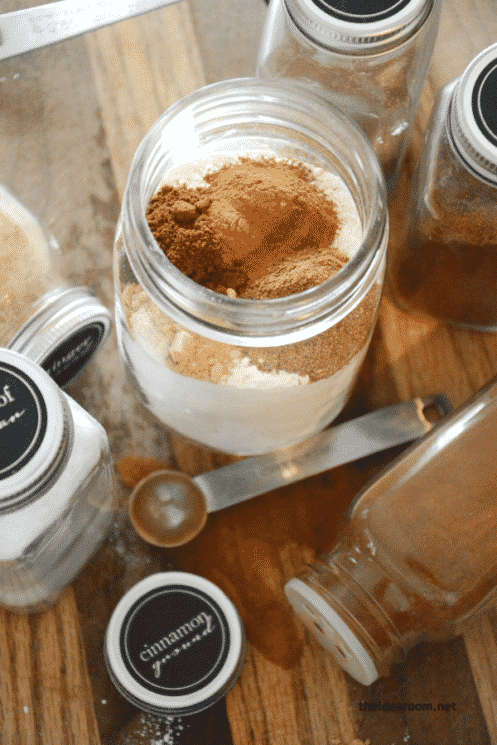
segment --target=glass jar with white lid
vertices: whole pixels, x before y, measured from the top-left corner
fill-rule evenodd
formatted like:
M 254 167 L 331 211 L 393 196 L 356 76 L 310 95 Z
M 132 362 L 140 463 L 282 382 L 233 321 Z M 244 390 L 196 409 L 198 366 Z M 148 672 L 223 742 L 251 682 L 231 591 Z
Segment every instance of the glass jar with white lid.
M 114 519 L 117 497 L 107 435 L 100 424 L 57 386 L 53 379 L 35 362 L 14 351 L 0 348 L 0 605 L 19 612 L 39 611 L 52 604 L 90 558 L 104 539 Z
M 388 226 L 384 180 L 374 151 L 364 134 L 347 116 L 291 83 L 248 78 L 221 82 L 205 87 L 175 104 L 156 122 L 139 147 L 132 164 L 116 235 L 114 265 L 116 293 L 116 328 L 121 356 L 143 404 L 173 431 L 202 446 L 237 455 L 259 454 L 289 447 L 320 431 L 339 414 L 348 398 L 366 352 L 377 315 L 383 282 Z M 151 198 L 174 173 L 183 178 L 193 165 L 206 164 L 206 169 L 241 156 L 301 162 L 330 179 L 355 217 L 358 233 L 349 232 L 345 221 L 344 241 L 349 260 L 339 272 L 326 281 L 303 292 L 276 299 L 252 300 L 224 295 L 201 286 L 174 266 L 154 239 L 145 215 Z

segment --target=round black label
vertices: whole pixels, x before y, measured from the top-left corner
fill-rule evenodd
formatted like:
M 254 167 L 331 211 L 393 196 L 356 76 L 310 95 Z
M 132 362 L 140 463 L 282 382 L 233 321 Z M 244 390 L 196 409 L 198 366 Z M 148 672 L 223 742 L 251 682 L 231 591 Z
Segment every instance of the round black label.
M 18 472 L 35 456 L 43 441 L 47 428 L 47 408 L 41 392 L 37 386 L 28 375 L 12 365 L 2 362 L 0 366 L 0 480 L 8 478 Z
M 483 134 L 493 145 L 497 146 L 497 60 L 493 59 L 480 74 L 477 79 L 473 89 L 472 100 L 472 108 L 474 117 L 479 128 Z
M 53 353 L 42 363 L 43 367 L 57 384 L 62 387 L 68 384 L 72 378 L 76 375 L 89 360 L 104 335 L 105 327 L 101 322 L 94 322 L 73 335 L 57 347 Z
M 225 615 L 217 603 L 201 590 L 181 585 L 172 585 L 152 590 L 137 601 L 126 614 L 120 633 L 120 649 L 125 666 L 134 679 L 150 691 L 169 696 L 179 696 L 195 693 L 211 683 L 220 672 L 226 660 L 230 644 L 229 628 Z
M 397 14 L 408 5 L 413 0 L 313 0 L 318 7 L 329 15 L 348 23 L 373 23 L 387 19 Z

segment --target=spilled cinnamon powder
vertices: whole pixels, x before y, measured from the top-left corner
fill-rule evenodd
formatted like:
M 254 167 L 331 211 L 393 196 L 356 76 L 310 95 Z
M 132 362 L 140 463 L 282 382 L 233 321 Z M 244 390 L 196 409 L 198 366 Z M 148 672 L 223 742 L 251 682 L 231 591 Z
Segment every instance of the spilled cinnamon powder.
M 304 646 L 304 636 L 284 593 L 284 583 L 303 570 L 302 560 L 311 565 L 335 538 L 339 518 L 366 479 L 359 469 L 346 465 L 297 483 L 280 488 L 259 497 L 210 514 L 206 528 L 191 542 L 179 548 L 164 550 L 164 556 L 176 569 L 202 575 L 222 588 L 235 604 L 246 626 L 249 640 L 267 659 L 285 669 L 292 669 L 300 660 Z M 118 472 L 125 485 L 133 487 L 146 475 L 170 465 L 148 457 L 129 455 L 116 464 Z M 268 535 L 268 523 L 272 529 Z
M 339 271 L 349 259 L 331 246 L 341 224 L 334 203 L 313 181 L 314 175 L 303 164 L 276 160 L 240 158 L 238 162 L 226 164 L 216 171 L 203 176 L 208 186 L 195 188 L 166 185 L 152 198 L 146 214 L 152 233 L 173 264 L 190 278 L 207 288 L 230 296 L 251 299 L 266 299 L 283 297 L 298 293 L 322 283 Z

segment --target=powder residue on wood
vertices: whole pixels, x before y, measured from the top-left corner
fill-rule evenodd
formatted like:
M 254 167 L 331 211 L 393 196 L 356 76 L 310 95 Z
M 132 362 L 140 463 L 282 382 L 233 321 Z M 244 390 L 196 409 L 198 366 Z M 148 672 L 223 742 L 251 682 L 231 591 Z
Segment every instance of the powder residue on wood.
M 254 299 L 268 299 L 289 296 L 320 284 L 340 270 L 349 259 L 332 247 L 340 222 L 333 200 L 313 183 L 313 173 L 302 164 L 268 159 L 254 160 L 240 157 L 239 162 L 229 163 L 203 177 L 209 186 L 195 187 L 164 185 L 151 200 L 147 213 L 147 218 L 154 237 L 174 265 L 193 280 L 212 290 L 235 297 Z

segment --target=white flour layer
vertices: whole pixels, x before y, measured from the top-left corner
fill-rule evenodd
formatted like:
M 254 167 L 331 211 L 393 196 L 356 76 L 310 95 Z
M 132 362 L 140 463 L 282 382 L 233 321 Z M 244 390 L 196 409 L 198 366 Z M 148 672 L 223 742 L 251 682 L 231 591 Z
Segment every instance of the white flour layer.
M 304 362 L 299 373 L 282 370 L 269 372 L 260 370 L 239 348 L 208 341 L 203 355 L 202 338 L 170 321 L 138 286 L 134 285 L 127 302 L 127 287 L 124 292 L 124 312 L 127 324 L 122 316 L 122 310 L 116 307 L 118 337 L 122 353 L 148 407 L 159 419 L 181 434 L 217 450 L 242 455 L 250 455 L 269 452 L 296 444 L 319 431 L 337 416 L 345 404 L 366 351 L 368 343 L 341 369 L 329 377 L 312 383 Z M 332 245 L 340 252 L 351 258 L 360 245 L 362 233 L 360 218 L 351 194 L 340 177 L 304 162 L 314 175 L 316 184 L 333 199 L 341 223 Z M 238 158 L 224 154 L 181 165 L 169 171 L 163 183 L 192 187 L 206 186 L 203 176 Z M 196 359 L 210 356 L 209 366 L 202 364 L 202 374 L 195 376 Z

